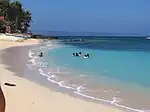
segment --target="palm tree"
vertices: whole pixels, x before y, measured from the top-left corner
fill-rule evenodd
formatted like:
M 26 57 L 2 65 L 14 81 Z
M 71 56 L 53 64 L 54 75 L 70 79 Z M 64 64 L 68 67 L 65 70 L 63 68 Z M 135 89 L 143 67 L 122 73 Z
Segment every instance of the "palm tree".
M 5 26 L 7 23 L 7 26 L 11 26 L 12 31 L 15 32 L 18 30 L 23 30 L 21 31 L 26 32 L 28 31 L 28 27 L 30 27 L 30 24 L 32 20 L 31 18 L 31 14 L 30 11 L 26 10 L 25 11 L 22 7 L 22 5 L 19 1 L 11 2 L 9 1 L 11 0 L 1 0 L 0 3 L 0 16 L 4 16 L 4 21 L 5 22 L 1 22 L 0 27 L 1 27 L 3 23 L 5 23 Z
M 22 26 L 22 31 L 25 33 L 29 32 L 28 31 L 28 27 L 30 27 L 30 24 L 32 20 L 31 14 L 32 15 L 29 10 L 27 10 L 22 13 L 22 15 L 23 13 L 21 22 Z
M 8 16 L 9 5 L 10 7 L 10 1 L 8 0 L 1 0 L 0 3 L 0 16 L 3 16 L 4 18 L 4 20 L 0 20 L 0 32 L 4 32 L 5 24 L 5 20 L 9 19 L 8 18 L 7 14 Z
M 16 2 L 12 2 L 11 5 L 11 16 L 13 17 L 11 17 L 15 23 L 15 28 L 17 32 L 19 23 L 18 21 L 22 13 L 22 4 L 18 1 L 14 1 Z
M 1 0 L 0 3 L 0 15 L 3 16 L 5 17 L 3 18 L 9 18 L 7 17 L 10 5 L 10 1 L 8 0 Z

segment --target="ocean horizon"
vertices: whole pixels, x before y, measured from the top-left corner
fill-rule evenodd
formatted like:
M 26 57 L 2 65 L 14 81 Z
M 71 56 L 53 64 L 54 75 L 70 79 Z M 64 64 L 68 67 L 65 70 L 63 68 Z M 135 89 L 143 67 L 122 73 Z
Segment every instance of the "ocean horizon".
M 63 31 L 59 30 L 61 31 L 49 30 L 37 30 L 33 29 L 32 32 L 33 33 L 40 34 L 46 36 L 71 36 L 69 37 L 76 36 L 98 36 L 96 37 L 106 36 L 104 37 L 110 36 L 125 37 L 123 36 L 130 37 L 149 37 L 150 35 L 150 34 L 146 33 L 136 33 L 138 32 L 132 33 L 119 33 L 115 32 L 117 33 L 113 32 L 98 32 L 90 31 L 92 32 L 80 31 Z

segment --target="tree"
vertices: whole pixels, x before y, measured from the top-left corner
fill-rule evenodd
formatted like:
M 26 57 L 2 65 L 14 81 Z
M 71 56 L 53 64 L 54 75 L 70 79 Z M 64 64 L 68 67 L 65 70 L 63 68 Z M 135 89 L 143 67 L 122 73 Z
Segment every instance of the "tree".
M 18 32 L 16 31 L 21 30 L 22 32 L 26 32 L 28 31 L 28 27 L 30 27 L 30 24 L 32 20 L 31 14 L 29 10 L 27 10 L 23 9 L 22 4 L 18 1 L 10 2 L 10 0 L 1 0 L 0 3 L 0 15 L 3 15 L 5 19 L 4 18 L 4 22 L 8 25 L 8 24 L 10 25 L 13 32 Z
M 22 9 L 23 11 L 22 6 L 22 4 L 20 2 L 16 1 L 14 2 L 12 2 L 11 5 L 11 17 L 9 18 L 11 18 L 14 23 L 15 21 L 15 26 L 16 30 L 15 28 L 16 32 L 18 29 L 19 26 L 20 28 L 20 24 L 19 21 L 18 21 L 22 14 Z
M 0 15 L 3 16 L 4 16 L 4 18 L 8 19 L 7 15 L 8 15 L 9 8 L 10 4 L 10 1 L 8 0 L 1 0 L 0 3 Z
M 7 17 L 9 8 L 10 3 L 9 5 L 9 0 L 1 0 L 0 3 L 0 16 L 2 16 L 6 19 L 4 20 L 0 20 L 0 32 L 4 32 L 5 28 L 5 20 L 7 20 L 8 16 Z
M 30 28 L 30 24 L 32 20 L 31 14 L 32 15 L 29 10 L 25 10 L 22 14 L 23 14 L 21 20 L 21 28 L 23 33 L 27 33 L 28 31 L 29 26 Z
M 5 25 L 4 21 L 0 21 L 0 32 L 3 32 L 4 34 L 5 30 L 4 32 L 5 28 L 4 30 L 5 26 Z

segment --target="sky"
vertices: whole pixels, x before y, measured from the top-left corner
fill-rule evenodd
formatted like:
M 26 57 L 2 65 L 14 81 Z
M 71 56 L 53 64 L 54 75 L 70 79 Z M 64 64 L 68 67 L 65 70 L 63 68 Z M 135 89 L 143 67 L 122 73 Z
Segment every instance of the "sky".
M 32 13 L 33 22 L 31 26 L 31 29 L 36 30 L 42 30 L 61 31 L 66 31 L 87 32 L 99 32 L 120 33 L 135 33 L 150 34 L 150 0 L 41 0 L 37 1 L 33 0 L 20 0 L 23 5 L 25 9 L 29 9 Z

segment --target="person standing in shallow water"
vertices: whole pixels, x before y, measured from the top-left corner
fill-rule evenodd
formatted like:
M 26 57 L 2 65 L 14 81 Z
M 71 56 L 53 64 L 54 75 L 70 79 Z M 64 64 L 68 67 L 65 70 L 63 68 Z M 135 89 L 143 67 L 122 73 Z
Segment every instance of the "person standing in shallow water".
M 5 98 L 2 90 L 0 86 L 0 112 L 5 112 L 5 104 L 6 106 L 5 102 Z
M 41 52 L 39 56 L 39 57 L 43 57 L 43 52 Z

